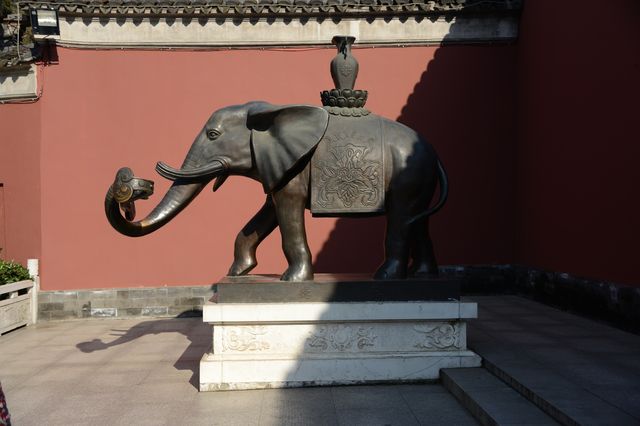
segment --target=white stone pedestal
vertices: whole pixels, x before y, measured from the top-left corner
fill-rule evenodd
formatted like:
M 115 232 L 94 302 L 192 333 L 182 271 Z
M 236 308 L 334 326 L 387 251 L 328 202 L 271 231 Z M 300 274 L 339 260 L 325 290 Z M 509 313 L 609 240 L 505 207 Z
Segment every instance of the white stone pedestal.
M 213 350 L 204 355 L 200 363 L 200 391 L 231 390 L 326 385 L 437 380 L 441 368 L 480 366 L 481 358 L 466 347 L 466 319 L 477 317 L 477 304 L 454 301 L 409 301 L 405 302 L 324 302 L 302 303 L 226 303 L 208 302 L 203 309 L 203 320 L 213 326 Z

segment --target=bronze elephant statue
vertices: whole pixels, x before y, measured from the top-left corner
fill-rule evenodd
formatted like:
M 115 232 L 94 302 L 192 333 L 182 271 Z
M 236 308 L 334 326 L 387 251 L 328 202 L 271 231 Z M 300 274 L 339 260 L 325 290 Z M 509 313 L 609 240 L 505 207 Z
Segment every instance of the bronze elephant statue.
M 372 114 L 362 108 L 338 108 L 297 105 L 276 106 L 261 101 L 222 108 L 212 114 L 194 141 L 181 167 L 177 170 L 159 161 L 156 167 L 157 173 L 174 182 L 163 198 L 145 218 L 135 222 L 134 200 L 149 197 L 153 190 L 153 182 L 134 177 L 130 169 L 120 169 L 105 198 L 106 215 L 112 226 L 122 234 L 133 237 L 144 236 L 165 225 L 192 201 L 207 184 L 215 178 L 214 191 L 231 175 L 244 176 L 261 182 L 267 197 L 264 205 L 239 233 L 235 241 L 234 258 L 228 275 L 245 275 L 257 265 L 256 248 L 277 226 L 281 231 L 283 250 L 289 266 L 280 279 L 288 281 L 313 280 L 312 262 L 304 225 L 304 209 L 311 208 L 313 214 L 336 216 L 367 216 L 386 213 L 385 260 L 375 274 L 375 279 L 398 279 L 416 275 L 437 275 L 437 265 L 428 229 L 428 218 L 444 205 L 448 192 L 447 176 L 435 150 L 414 131 L 403 124 Z M 429 207 L 439 182 L 439 201 Z

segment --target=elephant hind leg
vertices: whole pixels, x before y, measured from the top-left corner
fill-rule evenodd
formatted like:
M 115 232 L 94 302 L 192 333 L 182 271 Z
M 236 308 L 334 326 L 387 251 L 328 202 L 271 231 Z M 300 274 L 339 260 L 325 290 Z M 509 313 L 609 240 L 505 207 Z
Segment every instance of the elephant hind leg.
M 409 271 L 409 276 L 425 277 L 434 277 L 438 276 L 438 267 L 434 252 L 431 238 L 429 232 L 428 217 L 414 224 L 411 231 L 412 239 L 411 254 L 412 262 Z
M 406 278 L 409 255 L 409 246 L 411 226 L 406 225 L 411 216 L 407 212 L 407 208 L 411 203 L 404 199 L 400 199 L 392 194 L 387 200 L 387 222 L 385 240 L 385 259 L 374 275 L 374 279 L 378 280 L 401 279 Z
M 278 223 L 273 202 L 271 196 L 267 196 L 265 203 L 261 208 L 237 235 L 234 245 L 234 261 L 229 270 L 228 275 L 233 276 L 245 275 L 253 269 L 257 265 L 256 252 L 258 245 L 274 230 Z
M 412 224 L 408 224 L 411 219 L 425 210 L 434 193 L 434 180 L 417 178 L 424 174 L 422 163 L 416 163 L 417 165 L 411 169 L 406 169 L 391 181 L 387 193 L 386 207 L 387 211 L 387 223 L 385 241 L 385 260 L 374 275 L 374 279 L 401 279 L 407 277 L 409 260 L 412 256 L 417 270 L 422 271 L 431 270 L 435 262 L 430 240 L 427 231 L 427 218 Z

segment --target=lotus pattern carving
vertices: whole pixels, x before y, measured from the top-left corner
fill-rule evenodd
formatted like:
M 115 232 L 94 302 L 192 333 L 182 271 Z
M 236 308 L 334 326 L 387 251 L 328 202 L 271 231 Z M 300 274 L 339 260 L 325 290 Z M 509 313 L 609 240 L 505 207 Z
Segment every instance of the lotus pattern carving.
M 356 201 L 365 206 L 372 206 L 377 203 L 380 195 L 380 189 L 378 183 L 381 164 L 377 161 L 368 160 L 369 148 L 348 143 L 347 145 L 337 146 L 332 146 L 329 151 L 334 160 L 329 162 L 325 161 L 321 162 L 318 168 L 321 173 L 319 186 L 318 203 L 324 207 L 334 204 L 336 196 L 345 207 L 351 207 Z

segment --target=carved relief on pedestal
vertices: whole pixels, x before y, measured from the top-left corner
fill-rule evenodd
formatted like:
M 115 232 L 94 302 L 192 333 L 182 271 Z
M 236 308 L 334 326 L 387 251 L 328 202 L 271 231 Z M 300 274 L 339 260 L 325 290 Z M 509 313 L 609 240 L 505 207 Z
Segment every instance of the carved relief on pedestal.
M 460 349 L 460 327 L 458 324 L 440 323 L 434 323 L 430 324 L 423 324 L 414 326 L 413 329 L 421 335 L 419 341 L 413 346 L 419 349 Z
M 260 351 L 270 349 L 270 344 L 264 339 L 264 335 L 268 332 L 264 326 L 238 326 L 232 327 L 228 326 L 222 328 L 222 346 L 224 351 Z
M 345 352 L 351 349 L 356 349 L 363 350 L 369 347 L 373 347 L 377 338 L 371 327 L 354 327 L 342 325 L 328 325 L 319 327 L 317 331 L 313 332 L 306 342 L 307 351 L 312 352 L 334 351 Z

